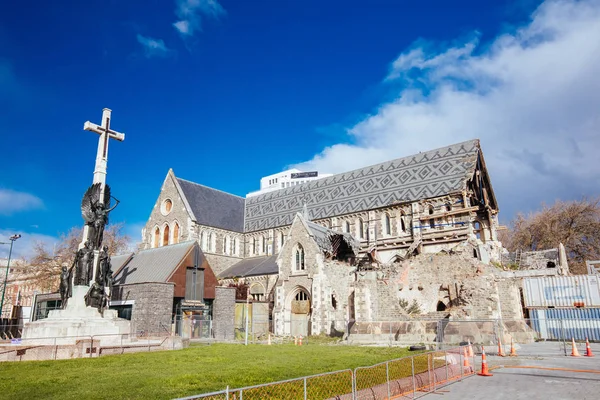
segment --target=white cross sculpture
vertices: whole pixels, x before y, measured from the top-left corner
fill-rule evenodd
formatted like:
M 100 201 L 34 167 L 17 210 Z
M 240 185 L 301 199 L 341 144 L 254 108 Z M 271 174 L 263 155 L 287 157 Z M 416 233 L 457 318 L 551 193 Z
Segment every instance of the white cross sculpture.
M 123 141 L 125 137 L 125 133 L 120 133 L 110 129 L 111 110 L 104 107 L 102 117 L 102 125 L 100 126 L 89 121 L 84 122 L 84 130 L 91 131 L 100 134 L 98 145 L 97 154 L 94 172 L 93 183 L 101 183 L 101 188 L 100 199 L 104 199 L 104 191 L 106 180 L 107 166 L 108 148 L 109 138 L 115 139 L 119 141 Z

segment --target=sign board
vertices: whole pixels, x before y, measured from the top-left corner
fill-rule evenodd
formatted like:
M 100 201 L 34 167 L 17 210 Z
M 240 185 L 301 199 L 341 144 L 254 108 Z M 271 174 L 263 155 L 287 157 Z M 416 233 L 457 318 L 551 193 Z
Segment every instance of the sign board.
M 15 339 L 11 339 L 11 344 L 21 344 L 21 339 L 19 338 L 13 338 Z
M 295 179 L 313 177 L 317 177 L 318 175 L 318 171 L 311 171 L 309 172 L 292 173 L 291 175 L 291 179 Z
M 201 300 L 183 300 L 181 304 L 184 307 L 200 307 L 204 306 L 204 302 Z

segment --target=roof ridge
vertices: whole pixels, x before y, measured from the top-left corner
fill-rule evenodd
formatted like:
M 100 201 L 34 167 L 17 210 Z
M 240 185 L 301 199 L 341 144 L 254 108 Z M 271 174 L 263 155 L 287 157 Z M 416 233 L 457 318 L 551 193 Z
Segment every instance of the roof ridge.
M 245 197 L 244 197 L 218 189 L 202 184 L 195 182 L 182 178 L 176 176 L 174 177 L 178 180 L 184 181 L 198 186 L 201 186 L 208 189 L 226 194 L 232 196 L 237 197 L 245 201 Z

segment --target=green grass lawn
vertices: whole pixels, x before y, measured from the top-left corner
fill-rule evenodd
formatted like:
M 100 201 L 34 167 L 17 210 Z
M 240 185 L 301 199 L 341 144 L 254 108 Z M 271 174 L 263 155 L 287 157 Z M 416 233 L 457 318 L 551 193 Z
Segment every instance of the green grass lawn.
M 282 345 L 248 345 L 213 344 L 193 346 L 183 350 L 108 356 L 98 358 L 51 361 L 0 363 L 0 398 L 5 399 L 168 399 L 224 389 L 228 384 L 230 388 L 236 388 L 343 369 L 371 365 L 379 362 L 409 355 L 406 349 L 382 347 L 367 347 L 314 344 L 300 347 L 288 344 Z

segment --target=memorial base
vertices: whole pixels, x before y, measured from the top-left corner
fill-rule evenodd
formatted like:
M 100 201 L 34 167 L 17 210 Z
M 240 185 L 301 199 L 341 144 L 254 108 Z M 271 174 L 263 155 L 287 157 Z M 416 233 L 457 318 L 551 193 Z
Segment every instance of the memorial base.
M 122 335 L 127 335 L 131 333 L 130 321 L 117 317 L 117 311 L 105 309 L 103 315 L 95 308 L 86 306 L 84 298 L 89 289 L 89 286 L 74 286 L 72 296 L 69 300 L 65 309 L 49 311 L 48 318 L 25 324 L 22 336 L 29 343 L 39 340 L 41 344 L 48 344 L 48 339 L 53 339 L 54 344 L 74 344 L 79 340 L 92 337 L 96 340 L 100 340 L 103 345 L 122 341 Z

